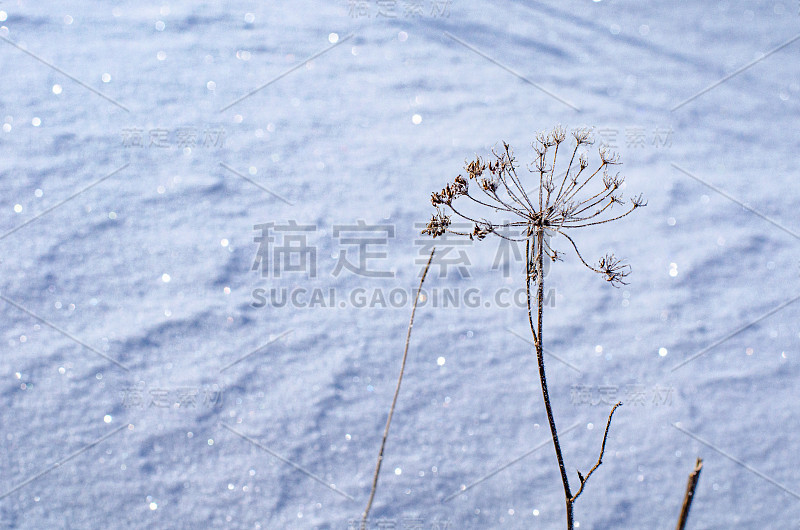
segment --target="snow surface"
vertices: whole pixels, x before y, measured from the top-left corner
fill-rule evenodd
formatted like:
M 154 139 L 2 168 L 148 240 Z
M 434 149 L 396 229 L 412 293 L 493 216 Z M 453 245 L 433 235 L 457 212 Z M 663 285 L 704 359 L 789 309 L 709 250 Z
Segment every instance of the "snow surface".
M 458 174 L 465 160 L 507 140 L 525 164 L 536 132 L 557 124 L 594 126 L 621 153 L 629 193 L 644 192 L 650 205 L 624 221 L 577 234 L 587 260 L 613 250 L 633 266 L 630 285 L 616 290 L 580 265 L 563 240 L 554 244 L 567 255 L 546 277 L 556 304 L 545 313 L 545 347 L 580 371 L 547 357 L 550 387 L 570 479 L 594 464 L 613 393 L 627 403 L 616 412 L 602 465 L 575 506 L 580 528 L 665 528 L 674 526 L 689 471 L 698 455 L 706 460 L 689 523 L 690 528 L 792 528 L 800 524 L 797 379 L 800 374 L 798 172 L 800 78 L 798 5 L 792 2 L 472 1 L 422 2 L 422 13 L 406 12 L 412 2 L 65 2 L 0 1 L 0 121 L 0 261 L 2 298 L 0 528 L 345 528 L 363 512 L 399 365 L 410 307 L 337 307 L 355 289 L 414 289 L 430 242 L 414 227 L 432 214 L 428 196 Z M 510 332 L 528 336 L 522 307 L 431 307 L 419 307 L 405 376 L 371 517 L 375 528 L 563 528 L 562 490 L 543 409 L 532 347 Z M 252 269 L 258 250 L 254 225 L 289 221 L 316 226 L 307 243 L 316 250 L 318 276 L 285 272 L 278 278 Z M 427 289 L 477 289 L 484 295 L 523 286 L 516 261 L 508 278 L 491 268 L 498 242 L 489 239 L 468 249 L 470 278 L 433 268 Z M 396 230 L 367 263 L 392 278 L 333 272 L 344 243 L 333 226 L 362 221 Z M 274 287 L 336 290 L 336 307 L 255 307 L 253 290 Z M 673 111 L 675 106 L 760 58 L 758 62 Z M 182 143 L 194 130 L 197 145 L 187 150 Z M 395 18 L 377 15 L 394 4 Z

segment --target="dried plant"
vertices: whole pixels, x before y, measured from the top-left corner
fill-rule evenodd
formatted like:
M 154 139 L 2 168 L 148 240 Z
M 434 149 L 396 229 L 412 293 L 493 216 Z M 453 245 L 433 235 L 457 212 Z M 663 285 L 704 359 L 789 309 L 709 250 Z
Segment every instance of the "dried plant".
M 465 169 L 467 176 L 459 175 L 439 192 L 432 193 L 431 201 L 436 211 L 422 233 L 436 237 L 450 233 L 481 240 L 492 234 L 513 241 L 524 242 L 526 247 L 526 265 L 525 278 L 527 297 L 528 319 L 535 346 L 543 398 L 564 488 L 568 529 L 573 529 L 573 504 L 583 491 L 585 483 L 601 463 L 613 413 L 621 403 L 616 404 L 609 415 L 597 464 L 584 476 L 578 471 L 579 487 L 576 493 L 572 493 L 564 464 L 546 381 L 542 342 L 544 283 L 544 259 L 560 260 L 563 256 L 550 245 L 559 235 L 564 237 L 587 268 L 602 275 L 614 286 L 623 285 L 631 269 L 611 253 L 603 257 L 593 266 L 584 259 L 568 231 L 607 223 L 623 218 L 646 204 L 641 195 L 624 202 L 622 195 L 625 180 L 617 173 L 612 175 L 609 171 L 619 164 L 618 156 L 601 145 L 598 151 L 600 161 L 594 170 L 589 169 L 588 149 L 593 143 L 591 131 L 585 128 L 573 130 L 569 138 L 565 129 L 559 126 L 548 133 L 540 133 L 532 145 L 537 156 L 527 171 L 538 175 L 538 193 L 529 194 L 518 172 L 519 165 L 510 146 L 503 142 L 503 148 L 494 150 L 488 162 L 479 157 L 467 162 Z M 573 145 L 564 174 L 556 173 L 557 157 L 562 146 Z M 471 233 L 453 230 L 452 215 L 475 225 Z M 531 281 L 537 284 L 536 296 L 537 318 L 535 324 L 532 315 Z M 483 217 L 480 213 L 515 220 L 499 222 Z
M 370 493 L 366 507 L 362 515 L 360 530 L 366 530 L 370 511 L 372 506 L 376 491 L 380 472 L 384 456 L 385 448 L 394 412 L 396 407 L 403 378 L 409 349 L 411 334 L 418 302 L 420 298 L 420 293 L 428 272 L 435 253 L 434 247 L 431 252 L 419 283 L 414 300 L 413 306 L 408 326 L 404 350 L 402 358 L 400 371 L 395 391 L 388 415 L 380 447 L 372 482 Z
M 703 460 L 698 457 L 694 468 L 689 476 L 682 506 L 677 525 L 676 530 L 684 530 L 686 526 L 691 506 L 699 479 L 703 466 Z

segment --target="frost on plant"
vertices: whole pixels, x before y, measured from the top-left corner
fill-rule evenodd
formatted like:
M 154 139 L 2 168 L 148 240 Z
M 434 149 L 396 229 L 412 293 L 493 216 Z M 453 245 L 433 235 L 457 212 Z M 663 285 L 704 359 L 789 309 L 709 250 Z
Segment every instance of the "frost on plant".
M 558 126 L 548 133 L 540 133 L 533 144 L 535 159 L 526 170 L 539 178 L 525 178 L 510 146 L 504 142 L 502 149 L 493 150 L 489 162 L 479 157 L 465 164 L 466 176 L 460 175 L 438 192 L 432 192 L 431 201 L 436 210 L 422 233 L 436 237 L 449 233 L 481 240 L 492 234 L 508 240 L 526 242 L 526 266 L 525 279 L 527 298 L 528 320 L 536 351 L 542 394 L 564 490 L 568 530 L 573 528 L 573 505 L 582 492 L 589 478 L 601 464 L 613 414 L 622 403 L 617 403 L 609 414 L 598 459 L 586 475 L 578 471 L 579 486 L 573 495 L 567 475 L 547 386 L 542 346 L 544 277 L 543 266 L 545 258 L 554 261 L 562 259 L 562 254 L 550 245 L 562 235 L 586 267 L 602 275 L 614 286 L 624 285 L 631 268 L 612 254 L 604 255 L 594 266 L 586 261 L 568 231 L 604 224 L 621 219 L 646 204 L 641 195 L 625 200 L 622 193 L 624 179 L 612 170 L 619 165 L 618 156 L 602 146 L 596 151 L 600 161 L 590 164 L 589 147 L 593 144 L 590 129 L 575 129 L 569 137 L 564 128 Z M 452 215 L 474 224 L 473 230 L 462 232 L 452 228 Z M 536 321 L 533 317 L 531 281 L 537 286 L 535 295 Z M 559 150 L 570 159 L 557 170 Z M 514 220 L 497 222 L 496 218 Z
M 488 162 L 479 157 L 465 164 L 466 177 L 459 175 L 439 192 L 432 192 L 431 201 L 436 210 L 422 233 L 437 237 L 447 232 L 481 240 L 490 234 L 514 241 L 529 241 L 538 227 L 542 227 L 551 236 L 563 235 L 586 266 L 602 275 L 615 286 L 622 285 L 631 268 L 612 255 L 605 255 L 594 267 L 584 260 L 568 231 L 606 223 L 622 218 L 646 204 L 640 195 L 624 201 L 622 191 L 624 180 L 618 173 L 611 174 L 611 170 L 619 164 L 618 156 L 603 147 L 598 148 L 599 162 L 593 170 L 589 169 L 588 147 L 594 144 L 589 129 L 575 129 L 568 139 L 564 128 L 557 127 L 549 133 L 540 133 L 533 145 L 536 157 L 529 171 L 538 175 L 538 188 L 518 175 L 519 165 L 510 146 L 504 142 L 502 149 L 494 150 Z M 453 214 L 474 224 L 473 232 L 460 232 L 450 228 Z M 563 173 L 556 173 L 556 162 L 559 151 L 570 147 L 569 161 Z M 543 252 L 553 261 L 560 259 L 563 254 L 550 247 L 547 240 Z M 491 219 L 492 214 L 514 219 L 510 222 L 498 222 Z

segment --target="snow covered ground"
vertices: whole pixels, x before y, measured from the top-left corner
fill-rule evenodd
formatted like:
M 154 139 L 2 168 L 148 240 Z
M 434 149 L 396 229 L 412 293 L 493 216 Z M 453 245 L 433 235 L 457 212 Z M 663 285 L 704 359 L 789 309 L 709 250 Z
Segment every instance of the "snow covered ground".
M 675 524 L 687 476 L 698 455 L 706 460 L 689 524 L 691 528 L 791 528 L 800 525 L 797 380 L 800 375 L 800 277 L 797 113 L 800 109 L 800 6 L 793 2 L 469 1 L 128 2 L 0 1 L 0 213 L 2 352 L 0 356 L 1 528 L 346 528 L 364 509 L 396 379 L 413 291 L 431 244 L 416 226 L 430 218 L 429 194 L 460 173 L 464 160 L 507 140 L 527 164 L 535 132 L 557 125 L 590 127 L 621 154 L 628 195 L 643 191 L 650 205 L 621 222 L 577 234 L 587 259 L 613 251 L 633 265 L 630 285 L 616 290 L 578 264 L 563 240 L 553 243 L 567 255 L 546 277 L 554 296 L 545 316 L 545 347 L 569 364 L 547 358 L 551 392 L 571 480 L 594 464 L 611 402 L 620 398 L 603 463 L 575 506 L 580 528 L 667 528 Z M 426 284 L 430 302 L 419 308 L 405 377 L 371 516 L 374 528 L 562 528 L 563 500 L 530 345 L 522 306 L 495 303 L 523 286 L 519 259 L 492 271 L 501 247 L 489 239 L 467 248 L 452 240 L 448 260 L 466 256 L 470 264 L 435 265 Z M 432 302 L 435 289 L 460 299 L 447 307 Z M 272 303 L 269 289 L 285 290 L 295 303 Z M 375 293 L 393 294 L 395 303 L 369 302 Z M 466 297 L 467 289 L 479 289 L 482 302 Z

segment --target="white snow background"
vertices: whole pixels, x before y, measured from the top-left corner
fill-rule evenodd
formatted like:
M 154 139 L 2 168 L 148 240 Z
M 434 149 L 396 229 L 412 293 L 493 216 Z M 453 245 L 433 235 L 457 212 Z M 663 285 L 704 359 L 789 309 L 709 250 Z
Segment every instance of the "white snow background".
M 689 523 L 690 528 L 796 528 L 800 522 L 798 377 L 800 373 L 798 171 L 800 88 L 800 6 L 793 2 L 471 1 L 427 2 L 66 2 L 0 1 L 0 248 L 2 339 L 0 362 L 0 528 L 348 528 L 364 509 L 401 358 L 410 307 L 338 307 L 354 289 L 415 289 L 430 241 L 415 226 L 431 217 L 430 194 L 461 173 L 464 161 L 509 141 L 522 164 L 531 162 L 534 134 L 555 125 L 591 127 L 620 153 L 627 197 L 642 191 L 650 204 L 620 222 L 576 233 L 581 250 L 592 262 L 610 250 L 631 263 L 630 285 L 616 289 L 580 265 L 565 240 L 553 242 L 566 256 L 546 277 L 556 296 L 545 314 L 544 346 L 575 368 L 547 357 L 550 390 L 571 481 L 596 461 L 612 393 L 626 404 L 615 413 L 603 462 L 575 506 L 580 528 L 674 528 L 688 475 L 698 455 L 705 461 Z M 563 528 L 563 495 L 544 412 L 532 347 L 512 333 L 529 336 L 522 307 L 464 307 L 420 307 L 371 519 L 374 528 Z M 317 255 L 317 275 L 254 270 L 259 223 L 315 225 L 307 240 Z M 508 278 L 492 267 L 498 240 L 490 238 L 469 248 L 469 277 L 433 267 L 426 289 L 480 289 L 482 296 L 524 285 L 519 261 Z M 368 249 L 386 255 L 366 262 L 394 277 L 375 278 L 335 269 L 341 250 L 357 264 L 359 249 L 336 236 L 334 224 L 392 225 L 395 236 Z M 254 307 L 253 289 L 274 287 L 336 290 L 336 307 Z

